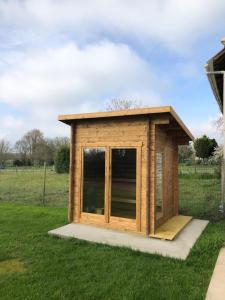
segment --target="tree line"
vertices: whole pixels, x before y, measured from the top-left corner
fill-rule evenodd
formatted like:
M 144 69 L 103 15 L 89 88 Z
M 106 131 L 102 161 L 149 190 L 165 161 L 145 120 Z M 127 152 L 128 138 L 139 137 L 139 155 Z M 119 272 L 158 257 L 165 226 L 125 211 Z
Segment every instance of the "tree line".
M 24 134 L 15 144 L 12 148 L 6 139 L 0 139 L 0 168 L 5 166 L 8 160 L 13 161 L 13 165 L 17 166 L 42 165 L 46 162 L 49 166 L 55 164 L 56 171 L 61 172 L 68 171 L 69 167 L 69 137 L 64 137 L 46 138 L 43 133 L 38 129 L 33 129 Z M 211 159 L 218 161 L 221 160 L 222 154 L 221 147 L 219 147 L 215 139 L 211 139 L 205 135 L 196 139 L 193 144 L 182 146 L 179 147 L 179 162 L 205 162 Z M 133 100 L 119 99 L 112 99 L 107 105 L 106 110 L 110 111 L 114 110 L 138 108 L 143 107 L 139 102 Z M 220 118 L 216 126 L 220 131 L 223 126 L 222 118 Z
M 69 145 L 70 141 L 68 137 L 45 138 L 43 133 L 38 129 L 33 129 L 26 133 L 11 147 L 9 142 L 5 139 L 0 139 L 0 167 L 4 168 L 9 160 L 14 166 L 40 166 L 44 164 L 51 165 L 55 164 L 56 170 L 60 172 L 68 171 L 69 165 Z M 204 162 L 212 158 L 218 161 L 221 158 L 222 154 L 215 139 L 211 139 L 205 135 L 196 139 L 193 144 L 182 146 L 179 147 L 179 162 L 195 161 Z
M 57 152 L 62 148 L 69 149 L 69 145 L 70 141 L 68 137 L 64 137 L 46 138 L 43 133 L 38 129 L 32 129 L 24 134 L 19 140 L 18 139 L 12 147 L 10 144 L 10 142 L 5 139 L 0 139 L 0 167 L 5 167 L 9 162 L 15 166 L 40 166 L 45 163 L 48 165 L 53 165 L 56 157 Z
M 207 162 L 210 160 L 216 162 L 220 161 L 222 156 L 222 152 L 215 139 L 211 139 L 205 135 L 202 136 L 202 137 L 195 139 L 194 143 L 192 144 L 181 146 L 179 148 L 179 162 L 183 163 L 188 161 L 201 163 L 202 162 Z

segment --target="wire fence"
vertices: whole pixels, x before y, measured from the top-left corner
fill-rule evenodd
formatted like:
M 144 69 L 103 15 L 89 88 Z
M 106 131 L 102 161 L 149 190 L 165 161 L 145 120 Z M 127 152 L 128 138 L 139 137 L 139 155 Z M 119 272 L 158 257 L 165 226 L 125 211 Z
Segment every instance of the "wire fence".
M 0 202 L 9 202 L 38 205 L 42 205 L 62 207 L 66 207 L 68 202 L 69 186 L 69 174 L 58 174 L 54 171 L 54 167 L 45 167 L 13 167 L 5 169 L 0 169 Z M 198 218 L 213 220 L 217 220 L 224 218 L 223 207 L 224 204 L 221 200 L 221 190 L 220 165 L 193 165 L 189 166 L 185 165 L 179 165 L 179 206 L 181 214 L 188 215 Z
M 10 202 L 27 204 L 42 205 L 65 207 L 68 202 L 68 196 L 69 178 L 68 174 L 58 174 L 54 171 L 54 167 L 42 167 L 13 167 L 5 169 L 0 169 L 0 202 Z
M 223 205 L 224 207 L 224 199 L 222 202 L 221 183 L 221 165 L 179 165 L 179 198 L 180 200 L 179 205 L 180 209 L 180 213 L 190 215 L 194 217 L 212 220 L 212 221 L 217 220 L 224 218 Z

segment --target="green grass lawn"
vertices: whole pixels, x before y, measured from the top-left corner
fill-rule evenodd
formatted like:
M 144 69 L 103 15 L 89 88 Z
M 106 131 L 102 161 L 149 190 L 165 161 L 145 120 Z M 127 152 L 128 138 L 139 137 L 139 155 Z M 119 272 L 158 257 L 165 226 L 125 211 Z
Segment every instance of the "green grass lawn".
M 43 184 L 44 174 L 43 169 L 32 168 L 26 169 L 18 169 L 17 173 L 15 168 L 10 170 L 0 170 L 0 201 L 9 202 L 13 202 L 27 204 L 42 204 L 43 196 Z M 58 174 L 50 170 L 52 169 L 47 169 L 46 178 L 46 188 L 45 201 L 48 206 L 57 206 L 66 207 L 68 200 L 69 177 L 68 174 Z
M 179 203 L 180 213 L 190 215 L 194 217 L 212 220 L 216 220 L 221 217 L 218 210 L 221 202 L 221 179 L 211 176 L 204 176 L 197 174 L 193 174 L 189 175 L 183 175 L 179 176 Z
M 159 256 L 141 253 L 122 248 L 118 248 L 88 243 L 74 239 L 66 240 L 48 236 L 47 231 L 67 223 L 67 211 L 63 208 L 44 207 L 13 204 L 0 204 L 0 299 L 116 299 L 164 299 L 168 300 L 185 299 L 194 299 L 199 300 L 204 299 L 218 253 L 225 240 L 225 222 L 220 222 L 208 225 L 203 234 L 192 250 L 186 262 Z M 11 266 L 7 268 L 6 264 L 12 260 Z

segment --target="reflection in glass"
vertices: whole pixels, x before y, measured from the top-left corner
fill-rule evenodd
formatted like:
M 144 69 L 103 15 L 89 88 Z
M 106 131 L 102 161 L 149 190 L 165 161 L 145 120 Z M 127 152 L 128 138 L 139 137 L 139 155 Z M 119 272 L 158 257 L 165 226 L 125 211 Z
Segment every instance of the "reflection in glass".
M 156 209 L 157 217 L 160 217 L 162 213 L 163 205 L 163 153 L 161 152 L 157 152 L 156 155 Z
M 130 218 L 135 219 L 136 217 L 136 149 L 112 149 L 112 170 L 111 203 L 111 215 L 114 216 L 126 218 Z
M 103 215 L 104 213 L 104 201 L 105 179 L 105 148 L 85 148 L 83 158 L 83 212 L 98 214 Z

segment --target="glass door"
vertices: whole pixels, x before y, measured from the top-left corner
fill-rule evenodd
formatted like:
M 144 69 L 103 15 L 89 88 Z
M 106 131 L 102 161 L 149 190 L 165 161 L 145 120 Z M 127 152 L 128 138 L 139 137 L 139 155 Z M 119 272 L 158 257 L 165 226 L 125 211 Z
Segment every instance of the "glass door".
M 83 188 L 82 192 L 83 196 L 82 212 L 94 214 L 99 215 L 104 215 L 105 211 L 105 152 L 105 148 L 83 148 Z
M 137 159 L 136 149 L 126 148 L 115 148 L 111 150 L 111 209 L 110 216 L 136 220 L 136 163 Z
M 125 148 L 111 147 L 109 144 L 104 147 L 100 147 L 82 146 L 82 151 L 81 186 L 80 195 L 81 203 L 80 216 L 82 221 L 88 223 L 94 223 L 102 225 L 106 225 L 106 223 L 113 228 L 123 229 L 140 230 L 140 178 L 136 176 L 140 173 L 140 152 L 140 148 Z

